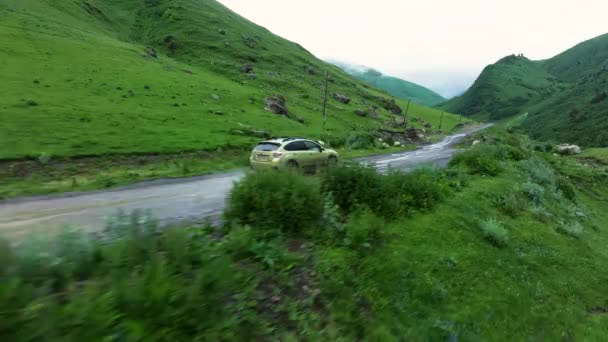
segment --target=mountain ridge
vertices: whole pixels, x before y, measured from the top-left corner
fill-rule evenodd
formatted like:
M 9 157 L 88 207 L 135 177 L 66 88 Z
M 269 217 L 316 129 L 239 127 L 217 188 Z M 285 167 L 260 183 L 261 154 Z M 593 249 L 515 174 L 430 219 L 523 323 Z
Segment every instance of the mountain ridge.
M 454 98 L 439 106 L 444 109 L 480 119 L 491 120 L 499 120 L 529 113 L 521 124 L 521 128 L 535 138 L 547 140 L 564 141 L 590 146 L 608 146 L 608 136 L 604 133 L 608 128 L 608 101 L 604 101 L 608 83 L 608 33 L 581 43 L 549 59 L 537 61 L 530 60 L 521 55 L 508 56 L 485 68 L 473 85 L 462 96 Z

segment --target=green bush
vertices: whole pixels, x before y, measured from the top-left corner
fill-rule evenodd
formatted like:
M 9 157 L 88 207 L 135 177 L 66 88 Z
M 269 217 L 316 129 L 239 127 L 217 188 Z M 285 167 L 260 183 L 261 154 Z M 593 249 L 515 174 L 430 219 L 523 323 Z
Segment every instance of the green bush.
M 527 182 L 521 186 L 521 188 L 522 192 L 535 204 L 539 205 L 542 201 L 543 196 L 545 191 L 543 187 L 535 183 Z
M 382 191 L 382 181 L 381 176 L 374 168 L 357 165 L 342 165 L 329 170 L 324 176 L 322 180 L 322 189 L 325 194 L 331 194 L 336 205 L 339 207 L 343 214 L 347 214 L 353 212 L 358 206 L 366 206 L 376 212 L 383 204 L 385 197 Z
M 477 145 L 464 152 L 458 154 L 451 160 L 449 165 L 452 166 L 464 165 L 468 168 L 470 173 L 475 174 L 495 176 L 501 171 L 501 167 L 499 163 L 499 159 L 501 150 L 498 147 L 489 145 Z
M 367 210 L 362 210 L 353 214 L 347 223 L 344 230 L 345 235 L 344 244 L 355 250 L 362 252 L 371 251 L 372 248 L 378 245 L 381 241 L 382 232 L 387 222 Z
M 504 192 L 506 193 L 493 194 L 491 197 L 491 201 L 494 206 L 506 214 L 512 217 L 516 217 L 519 212 L 523 210 L 522 201 L 512 192 Z
M 554 171 L 543 159 L 536 157 L 532 157 L 534 158 L 527 159 L 520 162 L 520 166 L 528 173 L 533 181 L 543 186 L 551 186 L 555 184 L 556 180 L 556 176 Z
M 498 247 L 503 247 L 507 245 L 508 241 L 508 232 L 504 226 L 501 223 L 494 219 L 489 219 L 482 222 L 480 226 L 483 235 L 486 240 L 492 244 Z
M 391 210 L 395 210 L 395 214 L 407 214 L 411 209 L 422 210 L 427 210 L 432 208 L 444 198 L 448 191 L 448 183 L 442 178 L 441 173 L 435 170 L 422 168 L 409 173 L 397 172 L 392 172 L 385 176 L 383 185 L 384 193 L 386 198 L 385 203 L 389 203 L 392 201 L 398 201 L 391 209 L 390 205 L 382 207 Z M 391 212 L 385 212 L 384 216 L 388 218 L 395 217 L 396 215 L 391 215 Z
M 277 229 L 286 232 L 299 232 L 318 223 L 322 216 L 323 201 L 320 193 L 319 184 L 314 178 L 306 177 L 290 172 L 272 172 L 256 172 L 248 174 L 244 179 L 236 183 L 230 194 L 225 215 L 226 221 L 266 229 Z
M 426 210 L 431 208 L 443 199 L 449 188 L 448 183 L 438 171 L 429 169 L 420 169 L 410 173 L 392 172 L 387 175 L 382 175 L 372 168 L 357 165 L 353 166 L 341 166 L 329 171 L 325 176 L 322 183 L 323 193 L 331 194 L 336 204 L 344 215 L 354 212 L 359 208 L 368 208 L 374 213 L 384 218 L 391 219 L 405 215 L 414 210 Z
M 567 179 L 563 177 L 558 177 L 557 180 L 556 186 L 558 190 L 562 193 L 564 197 L 572 201 L 576 200 L 576 193 L 575 188 L 571 182 Z
M 349 149 L 368 149 L 374 147 L 375 138 L 372 134 L 366 133 L 353 133 L 345 139 L 345 147 Z
M 577 221 L 565 222 L 562 221 L 557 227 L 557 231 L 565 235 L 573 237 L 578 239 L 582 237 L 584 230 L 583 226 Z

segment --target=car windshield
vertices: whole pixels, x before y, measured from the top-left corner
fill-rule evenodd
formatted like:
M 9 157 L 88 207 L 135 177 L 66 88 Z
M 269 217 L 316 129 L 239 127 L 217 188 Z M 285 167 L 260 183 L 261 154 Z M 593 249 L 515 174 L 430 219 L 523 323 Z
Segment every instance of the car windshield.
M 264 142 L 259 144 L 255 147 L 255 151 L 273 151 L 277 150 L 280 146 L 281 145 L 274 143 Z

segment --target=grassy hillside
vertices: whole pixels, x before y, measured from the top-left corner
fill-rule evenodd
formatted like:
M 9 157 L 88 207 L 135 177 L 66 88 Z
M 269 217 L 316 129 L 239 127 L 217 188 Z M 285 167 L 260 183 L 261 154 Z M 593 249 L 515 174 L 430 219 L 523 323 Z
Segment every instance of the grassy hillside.
M 541 63 L 529 60 L 525 57 L 512 55 L 504 58 L 492 65 L 486 67 L 478 78 L 467 92 L 461 96 L 450 100 L 441 106 L 446 109 L 466 115 L 476 115 L 492 120 L 497 120 L 517 114 L 527 105 L 541 101 L 552 96 L 557 92 L 567 89 L 570 86 L 560 81 L 547 72 Z
M 481 144 L 458 156 L 447 170 L 420 170 L 410 174 L 378 175 L 374 170 L 351 166 L 338 168 L 318 178 L 292 174 L 252 173 L 234 188 L 225 217 L 229 224 L 221 228 L 159 229 L 148 216 L 118 215 L 98 237 L 68 231 L 51 241 L 39 235 L 16 246 L 0 241 L 0 339 L 8 341 L 55 340 L 180 340 L 445 341 L 567 340 L 603 341 L 608 331 L 606 287 L 608 268 L 607 158 L 606 149 L 588 150 L 583 157 L 554 157 L 551 152 L 533 152 L 539 145 L 523 137 L 495 131 L 479 133 Z
M 264 130 L 269 135 L 298 135 L 344 137 L 382 127 L 394 114 L 379 108 L 380 119 L 358 117 L 353 111 L 381 105 L 388 95 L 367 87 L 335 67 L 320 61 L 297 44 L 287 41 L 250 22 L 211 0 L 68 0 L 59 2 L 48 0 L 7 0 L 0 3 L 0 40 L 6 43 L 0 49 L 0 71 L 4 77 L 0 89 L 4 97 L 0 109 L 0 160 L 43 156 L 66 157 L 140 153 L 166 153 L 248 147 L 260 138 L 241 134 L 248 130 Z M 322 84 L 324 71 L 331 72 L 330 95 L 338 91 L 352 98 L 349 105 L 330 99 L 327 132 L 322 132 Z M 289 115 L 277 115 L 264 110 L 264 98 L 276 93 L 285 97 Z M 441 111 L 416 105 L 410 113 L 431 122 L 437 122 Z M 458 121 L 457 116 L 447 115 L 443 126 L 451 129 Z M 244 64 L 251 64 L 252 72 L 241 72 Z M 397 104 L 404 107 L 405 102 L 397 99 Z
M 444 102 L 445 98 L 433 91 L 418 84 L 394 77 L 384 75 L 378 71 L 370 68 L 363 70 L 348 65 L 343 63 L 334 63 L 348 73 L 372 86 L 385 91 L 390 94 L 398 98 L 410 100 L 425 106 L 432 106 Z
M 445 103 L 440 107 L 453 112 L 484 119 L 497 120 L 528 113 L 522 123 L 523 129 L 535 138 L 560 142 L 576 143 L 588 146 L 608 146 L 608 138 L 606 134 L 608 117 L 608 33 L 582 43 L 550 59 L 542 61 L 531 61 L 522 56 L 509 56 L 492 65 L 486 67 L 474 84 L 463 96 L 455 98 Z

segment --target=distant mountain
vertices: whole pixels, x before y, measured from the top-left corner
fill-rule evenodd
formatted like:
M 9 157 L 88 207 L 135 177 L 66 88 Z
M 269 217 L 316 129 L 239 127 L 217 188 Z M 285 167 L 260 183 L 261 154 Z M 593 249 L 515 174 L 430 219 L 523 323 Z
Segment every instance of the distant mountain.
M 508 56 L 485 68 L 471 88 L 461 96 L 452 99 L 440 106 L 449 111 L 482 119 L 497 120 L 515 115 L 528 113 L 522 125 L 524 130 L 536 138 L 576 143 L 589 146 L 608 146 L 608 33 L 582 43 L 550 59 L 542 61 L 532 61 L 521 55 Z
M 383 75 L 380 71 L 365 67 L 356 67 L 345 63 L 337 62 L 331 62 L 353 76 L 361 80 L 398 98 L 410 100 L 423 105 L 432 106 L 443 102 L 447 100 L 437 93 L 429 89 L 415 83 L 394 77 Z

